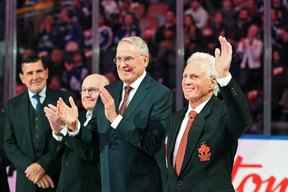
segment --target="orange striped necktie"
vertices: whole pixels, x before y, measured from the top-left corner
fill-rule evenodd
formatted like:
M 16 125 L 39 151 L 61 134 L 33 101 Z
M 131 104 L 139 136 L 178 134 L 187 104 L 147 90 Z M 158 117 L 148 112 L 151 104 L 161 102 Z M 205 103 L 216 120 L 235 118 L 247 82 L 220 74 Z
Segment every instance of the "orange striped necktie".
M 188 116 L 189 118 L 183 135 L 181 139 L 179 147 L 176 155 L 175 164 L 174 166 L 176 171 L 177 176 L 179 176 L 182 166 L 184 158 L 187 145 L 188 141 L 188 138 L 189 132 L 192 127 L 192 125 L 197 116 L 197 112 L 193 111 L 190 111 Z

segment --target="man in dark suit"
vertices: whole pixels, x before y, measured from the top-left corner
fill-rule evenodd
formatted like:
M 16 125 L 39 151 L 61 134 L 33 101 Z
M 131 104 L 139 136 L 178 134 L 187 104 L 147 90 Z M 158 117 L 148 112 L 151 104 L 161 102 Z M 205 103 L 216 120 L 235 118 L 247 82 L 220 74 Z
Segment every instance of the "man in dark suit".
M 44 108 L 45 113 L 51 126 L 53 132 L 53 136 L 57 141 L 61 141 L 64 147 L 64 153 L 62 159 L 62 163 L 59 182 L 57 188 L 57 192 L 101 192 L 101 186 L 99 162 L 99 154 L 97 134 L 90 134 L 92 133 L 84 130 L 88 128 L 89 121 L 91 120 L 96 103 L 99 96 L 99 92 L 102 87 L 109 84 L 109 82 L 105 76 L 93 74 L 86 77 L 82 83 L 81 92 L 81 101 L 86 113 L 80 113 L 79 120 L 83 127 L 78 135 L 74 137 L 70 136 L 71 132 L 65 127 L 61 127 L 60 121 L 57 116 L 57 106 L 50 105 Z
M 0 127 L 0 191 L 3 192 L 9 192 L 9 189 L 7 177 L 6 168 L 8 164 L 8 161 L 4 152 L 3 147 L 3 143 L 4 127 L 3 128 L 4 120 L 4 113 L 2 112 L 0 112 L 0 125 L 3 125 L 1 126 Z
M 158 192 L 162 191 L 161 176 L 160 169 L 154 157 L 155 153 L 161 149 L 161 145 L 167 125 L 167 121 L 172 109 L 172 95 L 169 89 L 154 80 L 146 72 L 149 60 L 149 52 L 146 44 L 141 38 L 134 36 L 124 38 L 118 43 L 115 61 L 117 67 L 117 71 L 121 81 L 114 83 L 100 91 L 101 102 L 97 103 L 91 125 L 92 129 L 97 129 L 100 142 L 100 161 L 101 171 L 102 191 L 109 192 Z M 76 121 L 68 118 L 66 123 L 71 125 L 71 129 L 77 128 Z
M 231 174 L 234 157 L 237 147 L 237 141 L 242 132 L 249 127 L 251 121 L 246 100 L 243 94 L 229 72 L 232 55 L 232 47 L 228 41 L 223 37 L 219 37 L 221 49 L 215 49 L 215 57 L 205 53 L 195 53 L 188 59 L 187 64 L 183 73 L 182 87 L 185 98 L 189 103 L 188 107 L 171 119 L 167 144 L 167 154 L 166 159 L 168 170 L 167 192 L 174 192 L 178 191 L 185 192 L 230 192 L 234 191 L 231 181 Z M 217 89 L 218 83 L 220 87 L 220 92 L 223 99 L 220 99 L 212 95 Z
M 48 90 L 46 87 L 48 76 L 48 70 L 46 65 L 39 58 L 32 56 L 25 59 L 21 64 L 20 78 L 22 82 L 27 88 L 25 92 L 11 99 L 7 104 L 5 108 L 5 124 L 4 147 L 6 153 L 9 160 L 13 163 L 16 168 L 17 173 L 16 190 L 18 192 L 50 191 L 56 184 L 60 166 L 58 156 L 60 151 L 56 141 L 52 137 L 48 121 L 45 116 L 41 106 L 56 103 L 59 97 L 67 98 L 66 93 L 58 91 L 56 92 Z M 46 190 L 41 188 L 47 188 Z

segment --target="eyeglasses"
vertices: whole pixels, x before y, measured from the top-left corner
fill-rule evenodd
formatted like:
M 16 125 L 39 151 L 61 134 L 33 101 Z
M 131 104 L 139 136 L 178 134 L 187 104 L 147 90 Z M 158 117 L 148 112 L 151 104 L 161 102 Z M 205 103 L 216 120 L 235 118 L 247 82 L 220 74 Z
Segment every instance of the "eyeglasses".
M 90 95 L 99 93 L 99 89 L 97 88 L 82 88 L 80 92 L 82 94 L 88 93 Z
M 127 56 L 123 57 L 115 57 L 113 60 L 114 63 L 121 63 L 122 62 L 127 63 L 131 63 L 134 59 L 135 61 L 135 57 L 130 56 Z

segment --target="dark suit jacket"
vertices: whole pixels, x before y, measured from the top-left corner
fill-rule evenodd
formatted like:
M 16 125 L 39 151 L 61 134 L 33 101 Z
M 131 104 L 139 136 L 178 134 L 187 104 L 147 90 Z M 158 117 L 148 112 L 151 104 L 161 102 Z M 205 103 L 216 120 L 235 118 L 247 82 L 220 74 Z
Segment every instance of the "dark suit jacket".
M 231 174 L 235 152 L 238 144 L 237 140 L 245 128 L 249 127 L 251 121 L 246 100 L 238 85 L 233 80 L 225 87 L 221 88 L 221 93 L 223 97 L 223 101 L 213 96 L 197 117 L 193 124 L 188 137 L 188 143 L 180 175 L 177 177 L 173 164 L 173 155 L 176 138 L 187 109 L 185 109 L 173 118 L 171 118 L 169 135 L 168 136 L 168 151 L 167 155 L 168 167 L 168 171 L 167 192 L 192 192 L 230 192 L 234 191 L 231 181 Z
M 101 190 L 100 174 L 99 165 L 99 153 L 97 133 L 91 130 L 87 131 L 86 129 L 90 126 L 86 127 L 81 127 L 80 134 L 74 137 L 69 136 L 65 136 L 62 141 L 64 148 L 64 153 L 62 159 L 61 171 L 60 176 L 59 183 L 57 188 L 57 192 L 100 192 Z M 84 123 L 86 118 L 84 116 L 84 112 L 79 118 L 82 125 Z
M 4 113 L 2 112 L 0 112 L 0 191 L 3 192 L 9 192 L 9 188 L 7 178 L 6 169 L 7 164 L 8 166 L 8 161 L 4 152 L 3 145 L 4 128 L 3 123 L 4 125 Z
M 123 116 L 121 121 L 116 130 L 111 127 L 109 122 L 105 117 L 103 105 L 100 101 L 97 105 L 94 113 L 96 118 L 95 123 L 90 125 L 97 127 L 100 143 L 100 159 L 102 186 L 102 192 L 161 192 L 162 189 L 160 169 L 153 155 L 160 150 L 161 143 L 165 134 L 165 128 L 167 125 L 167 121 L 172 109 L 172 94 L 168 89 L 154 80 L 147 74 L 141 83 Z M 122 88 L 123 84 L 120 81 L 108 86 L 108 90 L 114 98 L 116 107 L 118 107 L 121 99 Z
M 24 172 L 27 167 L 34 162 L 39 163 L 44 169 L 48 175 L 52 177 L 54 183 L 57 183 L 57 176 L 59 173 L 60 165 L 58 157 L 60 148 L 57 143 L 52 137 L 48 121 L 43 111 L 40 115 L 40 122 L 41 126 L 40 133 L 40 145 L 38 153 L 42 154 L 38 159 L 36 156 L 36 152 L 32 143 L 32 122 L 30 121 L 29 109 L 31 104 L 29 99 L 28 90 L 23 93 L 11 99 L 7 104 L 5 108 L 5 125 L 4 148 L 8 158 L 14 165 L 17 171 L 16 192 L 32 192 L 36 190 L 36 185 L 35 185 L 27 179 Z M 55 105 L 59 97 L 68 98 L 67 94 L 63 92 L 57 92 L 46 90 L 46 98 L 43 105 L 51 104 Z

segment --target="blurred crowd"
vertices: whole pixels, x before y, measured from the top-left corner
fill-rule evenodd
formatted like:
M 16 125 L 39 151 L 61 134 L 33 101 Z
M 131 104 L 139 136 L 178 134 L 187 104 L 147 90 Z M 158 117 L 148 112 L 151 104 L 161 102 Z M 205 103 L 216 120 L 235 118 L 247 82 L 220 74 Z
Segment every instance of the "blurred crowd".
M 254 120 L 254 125 L 249 132 L 260 133 L 263 126 L 263 73 L 263 59 L 264 49 L 263 32 L 265 25 L 263 21 L 264 17 L 264 6 L 262 0 L 184 0 L 184 26 L 185 61 L 194 51 L 203 51 L 213 54 L 214 50 L 218 45 L 218 35 L 224 35 L 233 45 L 234 53 L 232 67 L 232 75 L 236 78 L 247 95 Z M 81 81 L 91 72 L 92 58 L 92 0 L 49 0 L 54 3 L 49 12 L 39 13 L 30 19 L 22 15 L 18 19 L 18 28 L 22 29 L 18 35 L 19 51 L 20 59 L 36 52 L 44 58 L 48 65 L 50 71 L 49 88 L 54 89 L 68 89 L 79 95 Z M 151 55 L 150 64 L 148 70 L 153 77 L 175 91 L 176 76 L 176 0 L 100 0 L 100 17 L 98 21 L 98 31 L 100 35 L 100 72 L 108 77 L 110 81 L 117 79 L 113 58 L 117 42 L 123 37 L 133 35 L 140 35 L 148 43 Z M 288 53 L 288 0 L 271 0 L 272 36 L 272 122 L 288 121 Z M 19 9 L 26 6 L 30 6 L 41 1 L 26 1 L 18 5 Z M 21 91 L 23 87 L 19 84 L 16 90 Z

